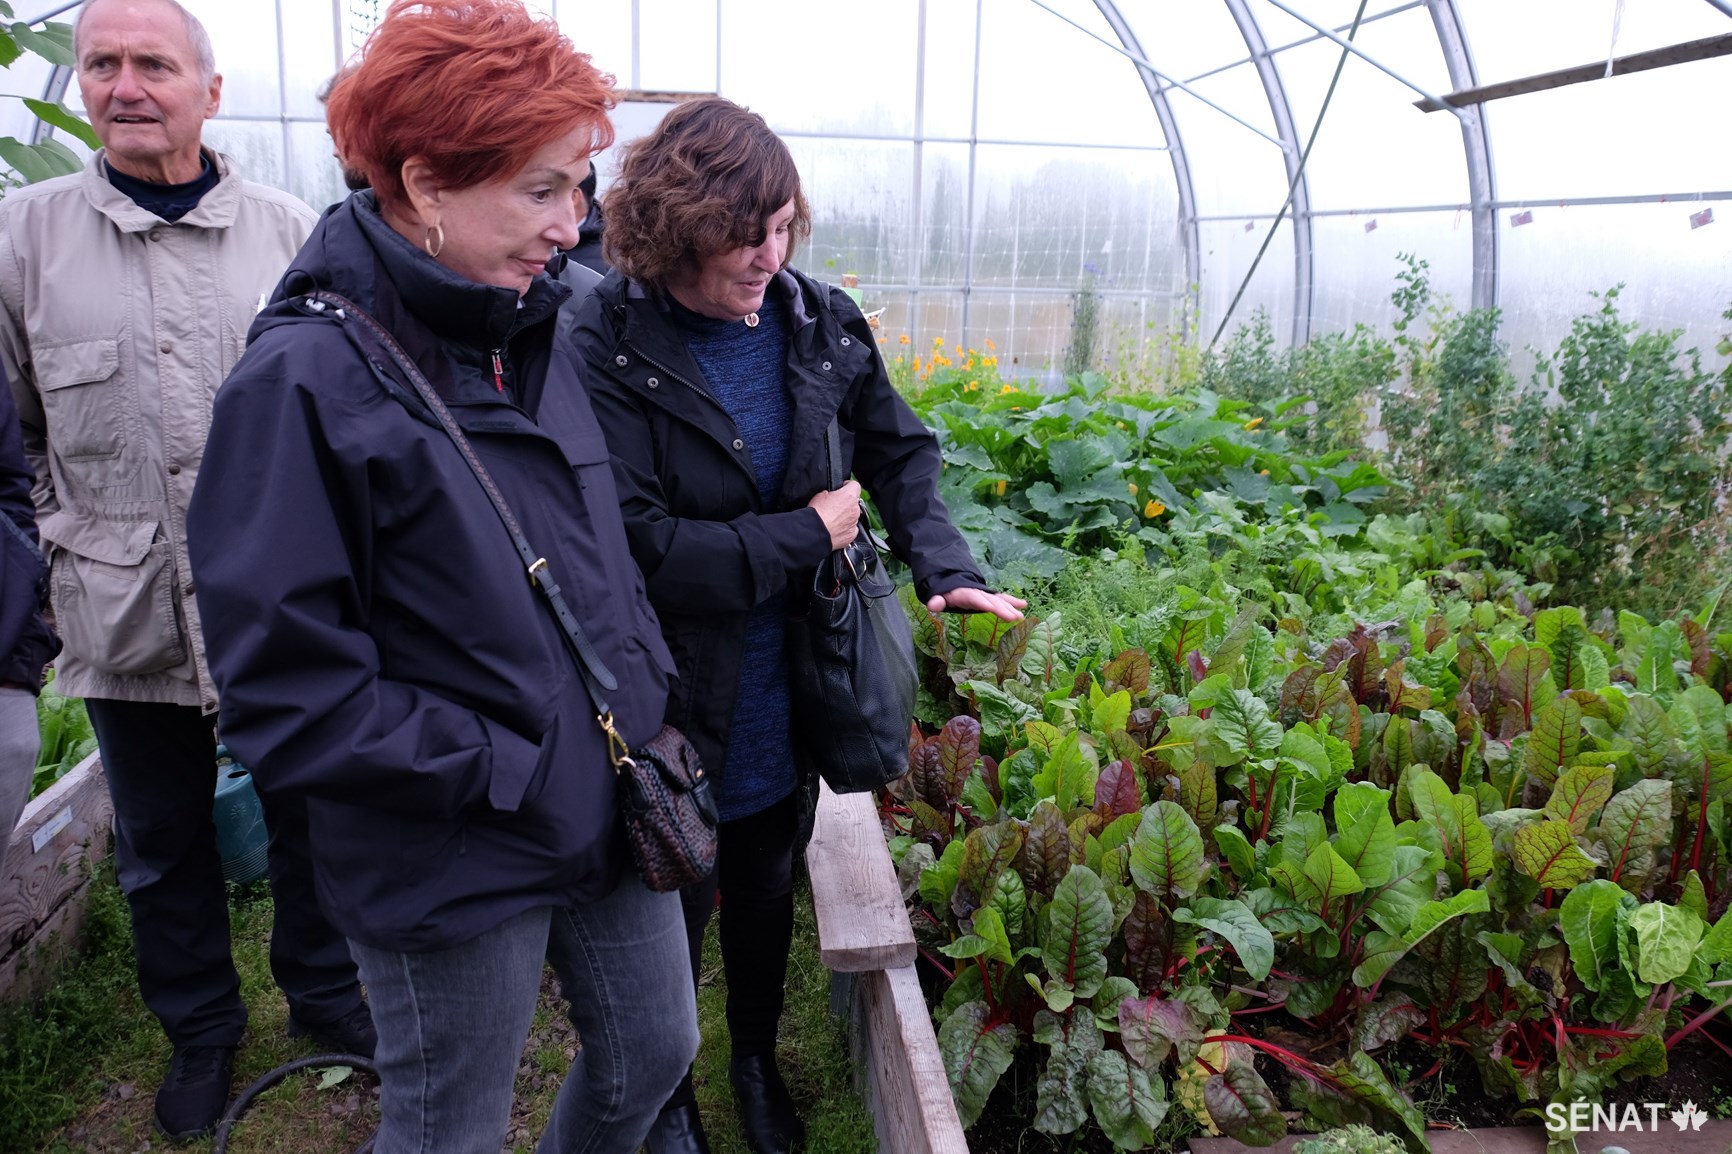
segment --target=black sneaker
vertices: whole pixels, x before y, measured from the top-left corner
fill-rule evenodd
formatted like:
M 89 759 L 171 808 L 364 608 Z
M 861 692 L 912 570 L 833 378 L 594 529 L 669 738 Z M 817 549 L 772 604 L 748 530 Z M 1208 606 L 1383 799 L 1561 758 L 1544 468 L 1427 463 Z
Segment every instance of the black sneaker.
M 155 1100 L 155 1120 L 162 1132 L 172 1140 L 187 1140 L 205 1135 L 219 1122 L 227 1107 L 232 1078 L 234 1047 L 189 1045 L 175 1048 L 169 1069 Z
M 286 1033 L 291 1037 L 310 1037 L 321 1048 L 331 1052 L 354 1055 L 370 1059 L 375 1055 L 377 1036 L 368 1005 L 363 1001 L 346 1014 L 327 1022 L 305 1022 L 291 1012 Z

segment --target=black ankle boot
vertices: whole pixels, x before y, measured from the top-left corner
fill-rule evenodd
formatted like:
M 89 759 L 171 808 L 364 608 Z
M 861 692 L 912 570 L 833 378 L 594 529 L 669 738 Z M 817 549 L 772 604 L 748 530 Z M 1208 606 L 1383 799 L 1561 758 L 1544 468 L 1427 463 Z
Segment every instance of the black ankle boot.
M 731 1059 L 729 1066 L 729 1078 L 736 1097 L 742 1130 L 752 1154 L 792 1154 L 804 1141 L 805 1129 L 771 1054 Z
M 701 1121 L 698 1108 L 694 1102 L 685 1104 L 665 1106 L 658 1115 L 645 1141 L 648 1154 L 711 1154 Z

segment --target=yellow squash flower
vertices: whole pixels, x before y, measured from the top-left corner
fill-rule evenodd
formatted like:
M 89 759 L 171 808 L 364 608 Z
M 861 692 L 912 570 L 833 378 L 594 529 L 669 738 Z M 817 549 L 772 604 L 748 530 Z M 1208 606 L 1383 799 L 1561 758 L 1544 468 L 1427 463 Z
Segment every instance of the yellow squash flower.
M 1264 421 L 1264 417 L 1257 417 L 1245 423 L 1244 428 L 1247 430 L 1256 430 Z
M 1128 487 L 1130 495 L 1134 496 L 1138 494 L 1139 488 L 1135 482 L 1129 482 Z
M 1001 497 L 1005 495 L 1007 486 L 1007 480 L 999 480 L 995 486 L 995 494 Z
M 1157 500 L 1151 499 L 1146 504 L 1143 511 L 1145 518 L 1152 519 L 1162 515 L 1166 510 L 1166 506 Z

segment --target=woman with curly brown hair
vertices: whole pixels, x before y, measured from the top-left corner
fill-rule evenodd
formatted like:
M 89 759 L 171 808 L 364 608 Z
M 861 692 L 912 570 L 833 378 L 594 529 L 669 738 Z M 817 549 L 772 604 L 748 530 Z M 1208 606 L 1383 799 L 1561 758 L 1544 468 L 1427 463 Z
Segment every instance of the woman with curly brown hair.
M 539 1145 L 542 1152 L 634 1152 L 698 1046 L 691 980 L 678 899 L 648 890 L 626 860 L 606 739 L 555 616 L 530 582 L 490 496 L 436 415 L 446 409 L 541 559 L 529 572 L 556 579 L 605 671 L 617 729 L 634 746 L 660 729 L 672 665 L 628 548 L 604 439 L 555 316 L 570 292 L 544 274 L 553 251 L 578 241 L 574 193 L 594 152 L 610 141 L 611 79 L 517 0 L 398 0 L 328 98 L 332 135 L 371 186 L 326 213 L 252 328 L 248 350 L 221 390 L 190 516 L 193 560 L 226 742 L 270 788 L 307 797 L 320 904 L 346 936 L 370 994 L 382 1088 L 378 1154 L 498 1154 L 508 1126 L 516 1071 L 548 959 L 559 973 L 583 1040 Z
M 941 461 L 934 438 L 891 387 L 869 326 L 849 297 L 788 267 L 790 252 L 811 230 L 794 158 L 761 117 L 722 98 L 702 98 L 677 106 L 653 133 L 627 148 L 618 180 L 606 196 L 606 256 L 616 270 L 579 308 L 576 336 L 599 418 L 608 438 L 629 539 L 677 666 L 679 682 L 666 719 L 689 734 L 718 788 L 722 820 L 716 873 L 682 893 L 694 966 L 718 892 L 731 1054 L 729 1071 L 748 1145 L 758 1154 L 792 1150 L 804 1131 L 774 1056 L 792 928 L 792 864 L 817 777 L 792 742 L 783 626 L 802 576 L 856 537 L 861 483 L 828 489 L 826 431 L 835 421 L 843 466 L 863 480 L 929 608 L 993 612 L 1016 620 L 1023 602 L 989 591 L 937 494 Z M 690 1154 L 708 1150 L 687 1078 L 648 1136 L 651 1154 Z

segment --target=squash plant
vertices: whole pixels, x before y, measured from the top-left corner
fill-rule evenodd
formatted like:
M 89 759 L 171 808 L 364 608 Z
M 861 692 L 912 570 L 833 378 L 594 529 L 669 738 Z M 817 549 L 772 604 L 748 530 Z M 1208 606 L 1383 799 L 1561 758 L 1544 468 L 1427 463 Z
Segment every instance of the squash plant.
M 1698 620 L 1652 625 L 1633 615 L 1590 623 L 1580 612 L 1410 598 L 1406 615 L 1320 636 L 1215 589 L 1178 589 L 1162 611 L 1131 625 L 1143 647 L 1068 635 L 1061 621 L 918 618 L 929 711 L 952 712 L 911 750 L 911 769 L 888 805 L 901 872 L 931 958 L 950 979 L 936 1010 L 947 1070 L 965 1123 L 972 1123 L 1021 1045 L 1041 1054 L 1034 1126 L 1066 1134 L 1092 1120 L 1119 1148 L 1140 1149 L 1175 1100 L 1209 1126 L 1255 1144 L 1275 1141 L 1287 1126 L 1258 1064 L 1285 1067 L 1291 1101 L 1325 1126 L 1369 1121 L 1423 1148 L 1424 1122 L 1374 1057 L 1398 1038 L 1475 1052 L 1487 1090 L 1539 1105 L 1596 1098 L 1617 1079 L 1664 1071 L 1669 1050 L 1724 1011 L 1732 983 L 1728 706 L 1715 678 L 1727 646 Z M 1346 1044 L 1348 1057 L 1327 1066 L 1269 1042 L 1238 1022 L 1275 1008 Z

